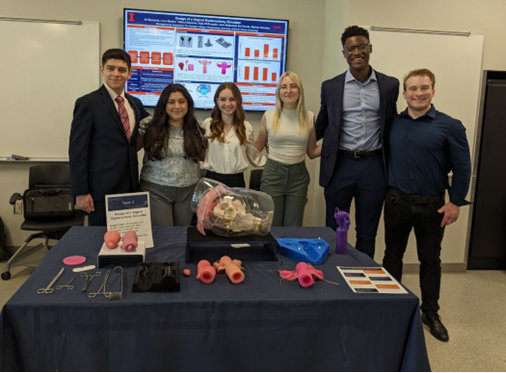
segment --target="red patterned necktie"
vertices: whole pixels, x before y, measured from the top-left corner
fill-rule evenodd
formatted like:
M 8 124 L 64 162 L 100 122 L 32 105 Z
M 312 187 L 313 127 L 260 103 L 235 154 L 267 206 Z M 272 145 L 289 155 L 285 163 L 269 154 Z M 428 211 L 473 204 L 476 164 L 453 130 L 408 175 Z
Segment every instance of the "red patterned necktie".
M 124 104 L 124 100 L 122 96 L 117 96 L 115 100 L 118 104 L 118 110 L 121 121 L 126 134 L 128 140 L 130 140 L 131 134 L 130 126 L 129 117 Z

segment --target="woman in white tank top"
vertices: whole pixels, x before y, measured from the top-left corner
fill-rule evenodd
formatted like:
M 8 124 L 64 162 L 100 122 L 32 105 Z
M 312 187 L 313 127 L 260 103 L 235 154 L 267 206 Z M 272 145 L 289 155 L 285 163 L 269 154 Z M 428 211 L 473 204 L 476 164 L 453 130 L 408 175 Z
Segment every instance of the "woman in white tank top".
M 316 146 L 316 136 L 314 128 L 315 117 L 313 113 L 305 109 L 304 94 L 302 83 L 298 75 L 292 72 L 285 72 L 280 78 L 276 92 L 276 109 L 267 111 L 262 118 L 260 130 L 255 144 L 260 152 L 268 145 L 268 159 L 262 174 L 261 189 L 273 198 L 275 207 L 273 226 L 302 226 L 305 205 L 307 201 L 307 192 L 310 179 L 305 163 L 306 153 L 311 159 L 321 156 L 321 146 Z

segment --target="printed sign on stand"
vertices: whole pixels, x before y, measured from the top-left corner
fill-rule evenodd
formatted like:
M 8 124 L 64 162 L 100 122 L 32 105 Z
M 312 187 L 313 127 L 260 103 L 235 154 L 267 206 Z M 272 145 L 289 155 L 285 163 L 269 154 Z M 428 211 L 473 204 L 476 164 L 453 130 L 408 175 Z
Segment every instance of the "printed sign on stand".
M 141 192 L 139 193 L 120 194 L 112 195 L 106 195 L 106 209 L 107 227 L 108 231 L 113 230 L 118 231 L 122 237 L 125 232 L 132 230 L 136 232 L 139 241 L 144 241 L 146 248 L 153 248 L 152 228 L 150 215 L 149 192 Z

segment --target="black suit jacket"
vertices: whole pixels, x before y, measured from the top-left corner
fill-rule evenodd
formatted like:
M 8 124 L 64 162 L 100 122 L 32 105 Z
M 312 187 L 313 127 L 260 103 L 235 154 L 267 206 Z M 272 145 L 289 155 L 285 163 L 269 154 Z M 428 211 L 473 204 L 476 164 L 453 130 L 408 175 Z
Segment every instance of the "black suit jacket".
M 320 185 L 325 188 L 332 178 L 337 160 L 340 140 L 343 111 L 344 86 L 346 73 L 342 74 L 324 82 L 321 89 L 321 105 L 319 113 L 317 117 L 315 127 L 317 140 L 323 138 L 320 173 Z M 399 92 L 399 83 L 398 79 L 380 73 L 375 71 L 378 82 L 380 97 L 380 128 L 382 149 L 385 168 L 385 175 L 387 175 L 388 136 L 390 125 L 394 117 L 397 113 L 396 104 Z
M 136 192 L 139 187 L 136 141 L 140 121 L 149 115 L 143 106 L 140 100 L 127 94 L 124 94 L 135 112 L 136 122 L 129 142 L 127 138 L 116 107 L 107 90 L 103 84 L 100 89 L 77 99 L 74 110 L 70 136 L 69 149 L 71 184 L 72 196 L 91 194 L 95 202 L 103 203 L 105 194 L 129 193 L 131 184 Z

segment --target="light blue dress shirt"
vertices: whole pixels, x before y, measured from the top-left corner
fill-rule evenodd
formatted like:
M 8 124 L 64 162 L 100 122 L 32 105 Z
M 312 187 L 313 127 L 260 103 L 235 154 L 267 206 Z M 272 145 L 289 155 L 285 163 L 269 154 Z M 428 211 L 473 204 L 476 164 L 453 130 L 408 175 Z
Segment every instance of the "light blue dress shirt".
M 349 69 L 345 76 L 345 80 L 343 104 L 343 111 L 340 140 L 340 149 L 352 151 L 373 151 L 381 148 L 380 127 L 380 99 L 379 88 L 376 75 L 374 69 L 368 79 L 363 83 L 355 79 Z

